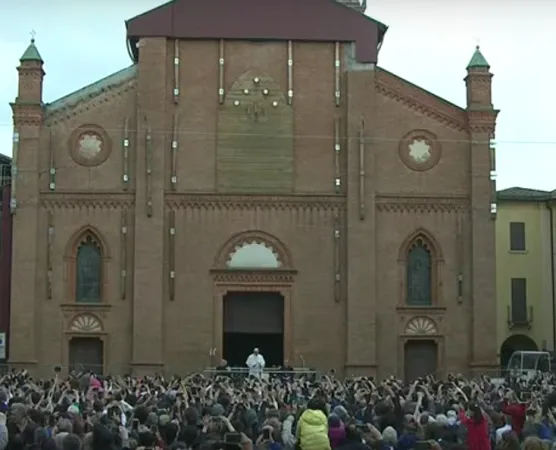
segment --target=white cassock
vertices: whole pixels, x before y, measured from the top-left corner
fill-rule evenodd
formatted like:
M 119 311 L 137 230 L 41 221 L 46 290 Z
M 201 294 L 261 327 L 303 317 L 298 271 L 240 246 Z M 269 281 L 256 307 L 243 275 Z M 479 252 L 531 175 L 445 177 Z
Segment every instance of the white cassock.
M 249 370 L 249 375 L 254 377 L 260 378 L 263 372 L 265 366 L 265 362 L 264 358 L 260 353 L 258 354 L 253 353 L 249 355 L 246 361 L 246 364 Z

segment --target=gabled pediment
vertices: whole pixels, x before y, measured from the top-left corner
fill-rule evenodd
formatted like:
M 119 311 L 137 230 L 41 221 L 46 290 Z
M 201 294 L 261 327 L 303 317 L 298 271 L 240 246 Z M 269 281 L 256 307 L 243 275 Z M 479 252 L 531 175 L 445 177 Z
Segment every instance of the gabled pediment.
M 387 97 L 402 104 L 406 107 L 425 115 L 439 122 L 444 125 L 463 132 L 466 128 L 466 113 L 464 109 L 408 81 L 382 68 L 377 68 L 375 85 L 378 92 Z
M 46 118 L 47 122 L 55 122 L 59 119 L 65 117 L 81 107 L 89 107 L 91 102 L 95 102 L 98 98 L 105 94 L 114 93 L 119 94 L 131 87 L 136 77 L 137 71 L 137 65 L 132 65 L 69 94 L 45 105 Z

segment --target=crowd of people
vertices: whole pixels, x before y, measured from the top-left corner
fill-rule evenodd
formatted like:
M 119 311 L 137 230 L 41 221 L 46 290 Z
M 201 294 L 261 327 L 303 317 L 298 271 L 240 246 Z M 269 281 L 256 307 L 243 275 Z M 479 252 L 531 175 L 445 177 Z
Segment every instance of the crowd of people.
M 540 373 L 527 379 L 491 380 L 486 377 L 474 380 L 457 375 L 439 381 L 432 376 L 408 382 L 392 377 L 382 381 L 367 377 L 338 378 L 332 373 L 325 376 L 287 372 L 269 376 L 237 375 L 225 372 L 212 375 L 194 374 L 184 377 L 162 377 L 100 376 L 90 372 L 59 375 L 47 380 L 33 378 L 27 371 L 12 371 L 0 380 L 0 450 L 39 450 L 204 449 L 327 450 L 443 450 L 452 449 L 551 450 L 556 438 L 556 380 L 552 375 Z

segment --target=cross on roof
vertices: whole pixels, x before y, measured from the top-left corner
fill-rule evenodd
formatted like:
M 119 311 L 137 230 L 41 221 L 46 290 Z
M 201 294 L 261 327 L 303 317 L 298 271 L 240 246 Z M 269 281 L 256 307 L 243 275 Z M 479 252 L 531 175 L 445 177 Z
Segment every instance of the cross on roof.
M 30 34 L 31 38 L 31 42 L 34 42 L 35 40 L 36 33 L 35 30 L 31 30 Z

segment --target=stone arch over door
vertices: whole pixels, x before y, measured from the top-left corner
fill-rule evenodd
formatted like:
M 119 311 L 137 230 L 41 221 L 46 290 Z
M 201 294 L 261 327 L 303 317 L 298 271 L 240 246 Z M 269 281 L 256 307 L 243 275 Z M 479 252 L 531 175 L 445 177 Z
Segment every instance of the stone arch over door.
M 250 69 L 233 81 L 227 93 L 223 104 L 219 107 L 217 121 L 217 189 L 222 192 L 251 193 L 289 193 L 293 192 L 294 168 L 294 115 L 292 107 L 288 105 L 286 94 L 273 78 L 261 70 Z
M 96 373 L 102 374 L 106 366 L 107 356 L 107 336 L 103 322 L 100 317 L 93 313 L 85 312 L 80 312 L 71 317 L 67 324 L 65 332 L 64 350 L 63 352 L 64 358 L 63 365 L 70 370 L 90 370 Z
M 292 289 L 295 279 L 296 272 L 291 253 L 285 243 L 275 236 L 262 230 L 252 230 L 239 233 L 232 236 L 222 245 L 217 253 L 211 273 L 214 281 L 214 308 L 213 345 L 212 354 L 216 358 L 222 355 L 223 341 L 223 316 L 224 310 L 223 303 L 227 293 L 232 292 L 270 292 L 280 294 L 283 298 L 284 311 L 283 326 L 283 361 L 293 361 L 292 332 Z
M 399 250 L 398 260 L 400 277 L 400 291 L 399 306 L 424 307 L 441 306 L 443 302 L 442 295 L 442 269 L 444 261 L 442 249 L 440 245 L 429 231 L 423 228 L 418 228 L 405 238 Z M 428 271 L 428 279 L 424 276 L 419 278 L 415 275 L 424 274 Z
M 78 274 L 77 272 L 78 254 L 81 245 L 83 244 L 96 246 L 100 254 L 100 286 L 99 299 L 93 303 L 102 303 L 104 300 L 104 286 L 106 282 L 107 263 L 110 259 L 109 248 L 101 234 L 98 230 L 91 226 L 87 225 L 75 232 L 67 242 L 64 254 L 64 260 L 66 268 L 65 274 L 66 280 L 66 293 L 67 303 L 72 303 L 78 301 L 78 296 L 76 291 Z

